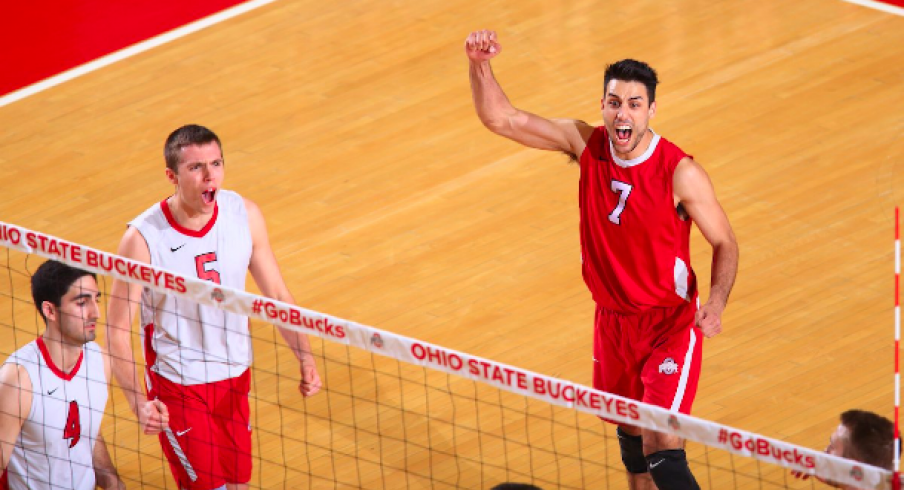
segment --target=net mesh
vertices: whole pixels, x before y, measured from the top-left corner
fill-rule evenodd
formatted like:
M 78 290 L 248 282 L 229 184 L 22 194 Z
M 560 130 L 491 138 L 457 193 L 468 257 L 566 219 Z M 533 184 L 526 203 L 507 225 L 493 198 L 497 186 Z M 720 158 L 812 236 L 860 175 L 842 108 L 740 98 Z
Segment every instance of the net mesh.
M 679 435 L 692 441 L 687 448 L 692 471 L 703 488 L 734 489 L 813 488 L 815 479 L 797 480 L 788 471 L 794 469 L 867 488 L 889 488 L 890 473 L 754 434 L 602 393 L 579 385 L 369 327 L 185 277 L 183 295 L 186 299 L 216 306 L 252 317 L 250 332 L 255 355 L 250 398 L 254 469 L 251 488 L 399 488 L 474 489 L 511 481 L 531 483 L 545 489 L 626 488 L 625 475 L 613 427 L 600 423 L 600 416 Z M 97 272 L 104 305 L 114 277 L 166 290 L 165 282 L 129 269 L 125 259 L 0 222 L 0 266 L 7 277 L 0 284 L 0 355 L 4 358 L 39 335 L 44 326 L 31 301 L 29 281 L 32 273 L 46 256 Z M 156 437 L 144 436 L 119 389 L 112 388 L 101 431 L 122 479 L 130 486 L 145 488 L 176 488 Z M 325 389 L 315 397 L 304 398 L 298 393 L 299 364 L 270 323 L 303 330 L 311 339 Z M 136 360 L 143 360 L 137 327 L 131 337 Z

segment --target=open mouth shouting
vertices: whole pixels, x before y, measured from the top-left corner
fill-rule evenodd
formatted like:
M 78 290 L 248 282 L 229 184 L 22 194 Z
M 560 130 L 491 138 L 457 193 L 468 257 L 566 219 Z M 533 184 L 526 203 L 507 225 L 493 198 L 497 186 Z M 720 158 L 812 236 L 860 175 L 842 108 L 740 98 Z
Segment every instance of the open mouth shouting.
M 631 126 L 626 124 L 620 124 L 615 126 L 615 144 L 622 146 L 629 144 L 633 131 Z
M 209 205 L 215 202 L 217 189 L 212 187 L 202 192 L 201 196 L 203 201 L 205 205 Z

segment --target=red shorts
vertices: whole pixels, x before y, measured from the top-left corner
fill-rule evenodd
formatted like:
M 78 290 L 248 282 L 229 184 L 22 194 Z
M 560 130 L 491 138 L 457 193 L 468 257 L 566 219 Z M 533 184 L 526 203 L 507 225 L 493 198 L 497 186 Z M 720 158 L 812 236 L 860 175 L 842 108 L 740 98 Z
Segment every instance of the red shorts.
M 689 415 L 697 389 L 702 358 L 702 332 L 695 324 L 696 302 L 692 301 L 676 307 L 654 308 L 637 315 L 625 315 L 596 306 L 594 344 L 594 371 L 593 384 L 596 389 Z
M 148 372 L 151 388 L 148 393 L 149 399 L 157 398 L 165 404 L 169 412 L 169 430 L 162 432 L 159 436 L 163 451 L 169 463 L 174 477 L 180 488 L 194 490 L 207 490 L 220 487 L 227 483 L 246 483 L 251 480 L 252 464 L 252 452 L 250 414 L 248 397 L 250 390 L 250 368 L 240 376 L 212 383 L 195 385 L 181 385 L 152 372 Z

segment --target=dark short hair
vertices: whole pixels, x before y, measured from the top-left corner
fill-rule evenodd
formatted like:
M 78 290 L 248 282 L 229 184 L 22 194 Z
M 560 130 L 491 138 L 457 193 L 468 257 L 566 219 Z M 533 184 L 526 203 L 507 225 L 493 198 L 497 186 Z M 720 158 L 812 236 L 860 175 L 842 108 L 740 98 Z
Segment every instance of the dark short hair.
M 505 482 L 496 485 L 489 490 L 543 490 L 541 488 L 531 484 L 510 482 Z
M 607 88 L 611 80 L 617 80 L 642 83 L 646 87 L 648 94 L 650 103 L 655 102 L 655 97 L 656 87 L 659 82 L 656 72 L 647 63 L 631 59 L 625 59 L 609 65 L 608 65 L 605 71 L 604 80 L 604 93 Z
M 176 171 L 179 160 L 180 151 L 186 146 L 197 145 L 204 145 L 212 142 L 216 142 L 222 154 L 222 145 L 217 135 L 212 131 L 206 127 L 194 124 L 190 124 L 181 127 L 172 132 L 167 138 L 165 143 L 164 154 L 167 168 Z
M 843 445 L 843 453 L 844 457 L 889 470 L 893 468 L 894 440 L 894 424 L 886 418 L 869 411 L 859 410 L 849 410 L 841 414 L 841 424 L 848 429 L 848 439 Z
M 43 312 L 42 307 L 43 302 L 48 301 L 57 307 L 61 306 L 61 299 L 75 282 L 84 276 L 90 275 L 96 279 L 96 274 L 53 260 L 48 260 L 41 264 L 31 277 L 31 289 L 35 306 L 46 323 L 47 319 Z

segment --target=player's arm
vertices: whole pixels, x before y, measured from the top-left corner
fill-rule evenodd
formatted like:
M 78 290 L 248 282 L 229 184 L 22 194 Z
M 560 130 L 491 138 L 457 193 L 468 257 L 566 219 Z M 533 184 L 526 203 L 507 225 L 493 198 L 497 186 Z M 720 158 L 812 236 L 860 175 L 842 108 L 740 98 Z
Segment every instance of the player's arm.
M 529 147 L 546 150 L 563 151 L 579 159 L 594 128 L 582 121 L 571 119 L 548 119 L 514 107 L 505 94 L 493 73 L 490 62 L 502 50 L 494 31 L 477 31 L 471 33 L 465 41 L 465 50 L 469 60 L 469 75 L 473 101 L 478 115 L 483 124 L 493 132 Z
M 96 485 L 101 488 L 106 489 L 116 489 L 118 490 L 126 488 L 124 483 L 120 478 L 114 466 L 109 454 L 105 441 L 102 434 L 98 433 L 92 456 L 92 460 L 95 473 Z
M 112 373 L 121 388 L 132 411 L 138 419 L 145 433 L 151 435 L 159 433 L 168 424 L 168 413 L 165 406 L 157 400 L 149 402 L 146 398 L 140 377 L 139 370 L 134 358 L 131 342 L 131 327 L 138 310 L 142 289 L 142 285 L 115 279 L 112 284 L 108 302 L 107 327 L 106 337 Z M 150 253 L 146 242 L 136 228 L 130 226 L 123 237 L 118 250 L 119 255 L 139 262 L 150 263 Z
M 244 199 L 248 216 L 253 245 L 252 254 L 249 269 L 258 287 L 265 296 L 290 304 L 295 304 L 294 298 L 291 294 L 281 274 L 277 261 L 270 244 L 263 215 L 259 207 L 252 201 Z M 301 370 L 302 378 L 300 388 L 301 393 L 305 396 L 315 395 L 321 387 L 321 382 L 309 341 L 305 334 L 278 326 L 279 331 L 301 364 Z
M 709 298 L 697 313 L 697 323 L 708 338 L 721 332 L 721 315 L 724 310 L 737 273 L 739 255 L 738 244 L 726 214 L 717 199 L 712 183 L 704 169 L 696 162 L 687 156 L 678 165 L 674 174 L 674 191 L 676 199 L 683 207 L 713 248 L 712 272 L 710 294 Z
M 5 364 L 0 367 L 0 473 L 6 470 L 15 445 L 22 427 L 30 412 L 32 401 L 32 386 L 26 368 L 17 364 Z

